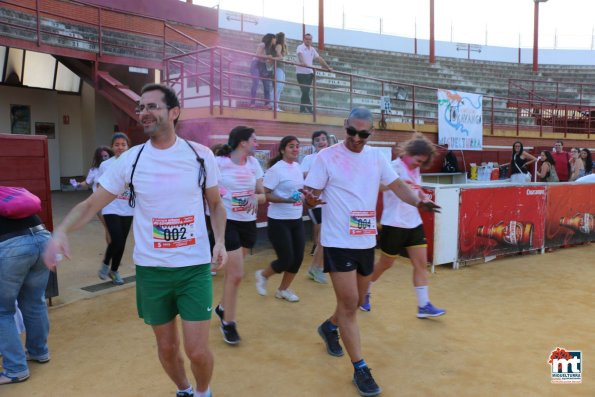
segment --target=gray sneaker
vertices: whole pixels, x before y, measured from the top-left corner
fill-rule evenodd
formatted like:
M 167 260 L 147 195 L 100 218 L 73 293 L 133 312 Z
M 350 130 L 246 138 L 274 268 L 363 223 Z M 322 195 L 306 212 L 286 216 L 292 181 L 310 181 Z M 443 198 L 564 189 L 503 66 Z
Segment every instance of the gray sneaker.
M 107 280 L 109 276 L 109 272 L 110 270 L 109 266 L 103 263 L 102 264 L 100 270 L 98 271 L 98 275 L 100 279 L 105 280 Z
M 318 283 L 324 284 L 328 283 L 326 275 L 323 271 L 323 270 L 318 267 L 310 267 L 308 270 L 308 276 L 314 281 Z
M 116 285 L 120 285 L 124 284 L 124 281 L 120 275 L 118 271 L 109 271 L 109 276 L 111 279 L 113 284 Z

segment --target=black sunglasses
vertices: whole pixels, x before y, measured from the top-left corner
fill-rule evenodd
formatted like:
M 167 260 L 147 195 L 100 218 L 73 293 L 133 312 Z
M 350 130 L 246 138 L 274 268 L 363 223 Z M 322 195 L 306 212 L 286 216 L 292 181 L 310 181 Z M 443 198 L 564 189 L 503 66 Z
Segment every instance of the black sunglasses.
M 345 128 L 348 135 L 353 137 L 353 136 L 357 135 L 362 139 L 368 139 L 371 134 L 370 130 L 357 130 L 352 126 L 350 126 Z

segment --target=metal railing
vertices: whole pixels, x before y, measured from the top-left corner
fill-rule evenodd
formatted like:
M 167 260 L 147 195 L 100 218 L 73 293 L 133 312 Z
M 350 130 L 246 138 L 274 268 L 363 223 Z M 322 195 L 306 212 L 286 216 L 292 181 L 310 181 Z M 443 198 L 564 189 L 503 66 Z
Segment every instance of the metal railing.
M 34 6 L 28 6 L 21 2 L 5 0 L 0 0 L 0 6 L 32 16 L 35 20 L 34 24 L 20 24 L 9 22 L 4 22 L 5 26 L 14 29 L 33 33 L 38 46 L 43 44 L 64 46 L 70 42 L 75 49 L 97 53 L 102 56 L 106 51 L 119 54 L 125 59 L 130 53 L 139 54 L 143 57 L 160 61 L 168 56 L 168 48 L 177 53 L 183 53 L 187 51 L 177 47 L 174 43 L 182 43 L 190 45 L 195 49 L 207 47 L 203 43 L 168 24 L 166 20 L 132 13 L 127 11 L 117 11 L 99 6 L 85 3 L 74 0 L 68 1 L 72 6 L 84 8 L 85 15 L 89 15 L 89 10 L 93 10 L 93 18 L 82 18 L 73 13 L 68 15 L 60 10 L 52 11 L 47 0 L 34 0 Z M 123 27 L 114 27 L 112 22 L 107 29 L 104 22 L 107 14 L 120 13 L 140 18 L 156 25 L 160 33 Z M 105 42 L 107 33 L 122 33 L 140 36 L 154 40 L 155 45 L 130 45 L 121 40 Z M 88 29 L 86 37 L 79 33 L 80 28 Z M 66 24 L 75 25 L 73 29 L 69 29 Z M 19 39 L 27 40 L 24 36 Z M 94 18 L 95 22 L 89 20 Z
M 510 78 L 508 84 L 508 96 L 511 98 L 516 98 L 546 103 L 550 103 L 553 108 L 560 103 L 573 104 L 579 107 L 588 106 L 595 106 L 595 83 L 545 81 L 528 79 L 516 79 Z M 574 96 L 574 98 L 569 98 L 569 96 Z
M 300 86 L 289 72 L 285 81 L 277 81 L 276 69 L 282 67 L 288 72 L 297 65 L 291 62 L 268 60 L 272 65 L 272 72 L 269 76 L 251 75 L 250 70 L 251 63 L 256 57 L 252 53 L 221 47 L 212 47 L 166 58 L 163 81 L 176 89 L 184 107 L 209 107 L 210 114 L 217 112 L 222 116 L 228 108 L 256 108 L 262 111 L 271 111 L 275 120 L 279 116 L 276 109 L 280 106 L 286 111 L 298 112 L 300 105 Z M 380 115 L 382 123 L 407 123 L 414 129 L 421 124 L 437 124 L 437 88 L 394 81 L 336 71 L 330 72 L 314 67 L 315 74 L 311 89 L 312 95 L 312 120 L 316 121 L 320 115 L 333 115 L 344 116 L 353 106 L 364 105 Z M 512 98 L 483 95 L 483 122 L 488 134 L 493 135 L 497 129 L 515 130 L 517 135 L 522 131 L 538 131 L 541 138 L 552 132 L 568 134 L 580 133 L 587 134 L 588 140 L 595 129 L 595 107 L 582 104 L 557 102 L 553 110 L 551 100 L 538 100 L 534 97 L 528 98 Z M 268 97 L 252 95 L 253 87 L 259 88 L 262 84 L 271 84 L 273 93 L 280 83 L 284 84 L 284 94 L 279 101 L 273 96 Z M 380 112 L 380 96 L 389 96 L 392 107 L 390 114 Z

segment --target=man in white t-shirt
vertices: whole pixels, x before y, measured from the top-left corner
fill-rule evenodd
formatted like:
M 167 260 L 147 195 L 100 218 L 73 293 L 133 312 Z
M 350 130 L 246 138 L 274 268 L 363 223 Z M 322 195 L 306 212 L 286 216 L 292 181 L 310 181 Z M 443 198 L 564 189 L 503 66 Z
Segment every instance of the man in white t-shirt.
M 333 356 L 343 356 L 343 350 L 339 342 L 338 328 L 354 368 L 353 382 L 361 395 L 374 396 L 381 393 L 381 388 L 376 384 L 362 355 L 356 314 L 359 306 L 363 301 L 374 265 L 374 248 L 376 244 L 376 205 L 380 184 L 385 185 L 404 201 L 414 206 L 432 211 L 438 208 L 432 201 L 423 201 L 400 179 L 381 152 L 365 145 L 373 130 L 372 115 L 368 109 L 361 107 L 352 110 L 344 124 L 346 131 L 345 142 L 331 146 L 319 153 L 306 179 L 304 193 L 308 207 L 323 203 L 322 216 L 321 244 L 324 248 L 324 271 L 330 274 L 337 301 L 337 305 L 334 314 L 319 326 L 318 331 L 324 342 L 328 353 Z M 324 203 L 317 197 L 324 191 Z
M 333 70 L 317 52 L 316 50 L 312 45 L 312 37 L 310 33 L 304 35 L 303 43 L 298 46 L 296 50 L 299 66 L 296 66 L 296 76 L 297 80 L 300 85 L 301 95 L 300 113 L 312 113 L 312 105 L 310 99 L 310 90 L 314 78 L 313 61 L 316 60 L 325 68 L 329 71 Z
M 166 373 L 176 385 L 178 397 L 211 397 L 209 384 L 213 369 L 213 357 L 208 347 L 209 327 L 212 309 L 212 296 L 211 261 L 216 270 L 221 269 L 227 258 L 224 243 L 226 212 L 220 197 L 218 186 L 218 169 L 212 152 L 205 146 L 179 138 L 175 132 L 175 125 L 180 113 L 180 106 L 174 90 L 164 85 L 150 84 L 143 87 L 137 109 L 140 122 L 150 139 L 145 144 L 136 146 L 124 153 L 100 178 L 100 186 L 89 198 L 72 209 L 61 224 L 57 226 L 44 254 L 45 264 L 53 271 L 62 256 L 71 257 L 66 233 L 81 228 L 100 210 L 128 188 L 130 189 L 130 205 L 135 207 L 133 229 L 135 237 L 134 260 L 136 264 L 137 290 L 137 307 L 139 315 L 154 330 L 160 361 Z M 176 321 L 178 313 L 182 319 L 183 341 L 197 385 L 195 392 L 185 373 Z M 212 259 L 209 246 L 205 221 L 203 196 L 208 204 L 215 241 Z

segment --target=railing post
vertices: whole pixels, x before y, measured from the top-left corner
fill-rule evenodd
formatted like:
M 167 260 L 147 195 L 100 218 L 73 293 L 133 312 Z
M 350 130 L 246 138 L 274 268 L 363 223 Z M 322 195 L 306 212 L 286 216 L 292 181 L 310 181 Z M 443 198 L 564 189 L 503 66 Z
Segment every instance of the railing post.
M 98 48 L 99 46 L 98 51 L 100 58 L 102 55 L 102 8 L 98 8 Z
M 163 26 L 163 36 L 162 55 L 162 59 L 165 59 L 166 57 L 166 35 L 167 25 L 164 21 Z
M 277 85 L 276 73 L 277 69 L 277 60 L 273 60 L 273 77 L 272 92 L 271 97 L 272 95 L 273 111 L 273 118 L 276 119 L 277 117 L 277 107 L 278 107 L 276 95 Z
M 568 124 L 568 106 L 566 105 L 564 105 L 564 111 L 565 115 L 564 126 L 565 131 L 564 132 L 564 138 L 568 137 L 567 136 Z
M 350 110 L 353 109 L 353 76 L 351 73 L 349 76 L 349 108 Z
M 39 1 L 41 0 L 36 0 L 36 15 L 37 43 L 38 48 L 41 44 L 41 38 L 40 19 L 40 6 Z
M 412 129 L 415 129 L 416 108 L 416 94 L 415 85 L 413 85 L 412 88 L 412 116 L 411 120 L 412 124 Z
M 313 89 L 313 105 L 312 109 L 313 121 L 316 122 L 317 118 L 317 111 L 316 107 L 317 103 L 317 99 L 316 80 L 316 70 L 314 70 L 313 77 L 312 85 Z
M 220 106 L 220 110 L 219 115 L 223 115 L 224 98 L 223 93 L 223 64 L 222 49 L 219 49 L 219 90 Z
M 491 129 L 491 135 L 494 135 L 494 129 L 495 117 L 494 113 L 495 111 L 494 102 L 494 98 L 492 95 L 491 100 L 491 126 L 490 131 Z
M 541 102 L 540 105 L 540 115 L 541 119 L 539 124 L 540 132 L 540 137 L 543 137 L 543 129 L 544 115 L 544 111 L 543 102 Z
M 181 92 L 180 96 L 181 102 L 181 107 L 184 108 L 185 100 L 185 94 L 184 90 L 185 78 L 184 73 L 185 65 L 183 61 L 180 64 L 180 74 Z
M 520 125 L 520 109 L 517 105 L 516 120 L 516 136 L 519 136 L 520 128 L 519 123 Z
M 213 115 L 214 111 L 214 102 L 213 98 L 214 84 L 214 49 L 210 49 L 210 63 L 209 61 L 210 68 L 210 77 L 209 82 L 210 80 L 209 89 L 210 112 L 210 115 Z

